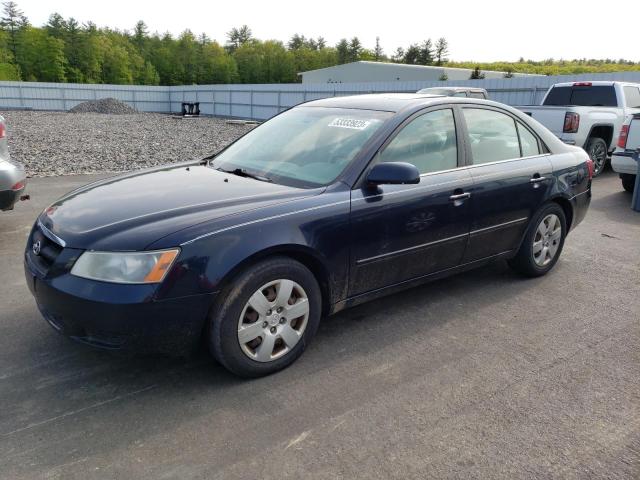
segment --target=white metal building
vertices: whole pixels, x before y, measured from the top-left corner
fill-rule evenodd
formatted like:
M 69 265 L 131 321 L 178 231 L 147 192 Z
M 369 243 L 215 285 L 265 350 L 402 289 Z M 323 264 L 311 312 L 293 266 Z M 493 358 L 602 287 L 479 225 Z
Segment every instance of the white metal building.
M 472 69 L 452 68 L 444 66 L 434 66 L 412 65 L 382 62 L 358 61 L 299 73 L 304 84 L 321 83 L 383 82 L 396 81 L 437 81 L 442 79 L 445 74 L 448 81 L 463 80 L 468 80 L 471 74 Z M 495 79 L 504 77 L 505 72 L 483 70 L 486 79 Z M 513 73 L 513 77 L 527 76 L 529 75 Z

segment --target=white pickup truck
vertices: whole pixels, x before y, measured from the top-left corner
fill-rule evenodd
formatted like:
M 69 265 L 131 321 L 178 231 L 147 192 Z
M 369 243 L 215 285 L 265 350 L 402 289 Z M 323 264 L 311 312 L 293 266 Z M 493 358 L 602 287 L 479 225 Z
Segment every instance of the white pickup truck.
M 633 193 L 638 170 L 638 166 L 633 157 L 640 148 L 640 114 L 635 114 L 628 117 L 621 129 L 616 148 L 612 155 L 611 164 L 614 171 L 620 175 L 623 188 L 629 192 Z
M 518 108 L 544 125 L 565 143 L 582 147 L 589 154 L 595 165 L 594 176 L 600 173 L 606 165 L 608 154 L 614 150 L 618 133 L 626 117 L 631 114 L 640 113 L 640 84 L 608 81 L 593 81 L 591 82 L 572 82 L 555 84 L 547 91 L 541 106 L 524 106 Z

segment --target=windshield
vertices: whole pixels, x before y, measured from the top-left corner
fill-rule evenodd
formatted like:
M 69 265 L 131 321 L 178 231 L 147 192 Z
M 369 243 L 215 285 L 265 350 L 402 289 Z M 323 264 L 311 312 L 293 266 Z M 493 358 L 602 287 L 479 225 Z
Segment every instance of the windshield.
M 282 184 L 308 188 L 326 185 L 334 181 L 352 160 L 366 142 L 392 113 L 386 112 L 363 110 L 316 107 L 297 107 L 275 117 L 256 128 L 231 145 L 212 160 L 210 166 L 224 171 L 237 172 Z

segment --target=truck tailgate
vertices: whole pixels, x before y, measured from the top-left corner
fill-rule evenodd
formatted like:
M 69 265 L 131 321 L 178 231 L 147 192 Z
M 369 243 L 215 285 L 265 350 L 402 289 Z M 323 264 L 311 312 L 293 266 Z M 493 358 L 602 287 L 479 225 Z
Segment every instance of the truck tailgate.
M 563 131 L 565 115 L 567 110 L 565 107 L 558 107 L 544 106 L 542 107 L 530 106 L 517 107 L 525 113 L 529 115 L 547 128 L 557 136 L 561 135 Z

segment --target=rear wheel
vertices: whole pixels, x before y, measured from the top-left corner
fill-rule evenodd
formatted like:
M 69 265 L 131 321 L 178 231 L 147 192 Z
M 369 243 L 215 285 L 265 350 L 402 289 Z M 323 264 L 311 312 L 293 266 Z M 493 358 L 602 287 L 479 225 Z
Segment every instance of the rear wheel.
M 557 203 L 551 203 L 546 205 L 537 212 L 530 224 L 524 239 L 515 257 L 509 261 L 510 266 L 520 273 L 532 277 L 542 276 L 553 268 L 561 253 L 566 235 L 566 218 L 563 210 Z
M 233 373 L 245 377 L 256 377 L 270 374 L 288 366 L 299 357 L 317 330 L 321 313 L 321 292 L 315 277 L 305 266 L 294 260 L 284 257 L 276 257 L 253 265 L 240 274 L 226 290 L 221 293 L 221 299 L 211 313 L 209 335 L 210 349 L 216 360 Z
M 635 185 L 636 177 L 635 175 L 627 174 L 621 174 L 620 176 L 623 188 L 628 192 L 633 193 Z
M 600 174 L 604 169 L 606 165 L 607 157 L 607 144 L 602 138 L 594 137 L 589 139 L 586 145 L 585 150 L 594 163 L 594 177 Z

